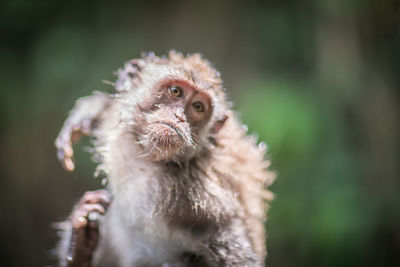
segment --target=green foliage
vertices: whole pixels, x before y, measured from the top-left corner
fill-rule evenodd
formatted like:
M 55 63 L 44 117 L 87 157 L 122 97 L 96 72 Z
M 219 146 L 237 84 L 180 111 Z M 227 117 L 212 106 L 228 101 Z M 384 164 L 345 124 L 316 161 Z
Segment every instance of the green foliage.
M 398 0 L 330 1 L 214 1 L 192 2 L 188 1 L 148 2 L 71 2 L 43 1 L 39 3 L 21 0 L 1 2 L 0 7 L 0 29 L 4 40 L 0 45 L 0 79 L 2 83 L 0 105 L 2 128 L 0 143 L 1 172 L 0 189 L 0 203 L 4 203 L 0 232 L 4 244 L 0 244 L 0 250 L 5 251 L 4 266 L 42 266 L 50 262 L 44 252 L 55 246 L 55 237 L 50 234 L 49 223 L 63 219 L 70 211 L 73 202 L 86 190 L 98 187 L 101 181 L 93 179 L 94 165 L 84 148 L 91 145 L 88 139 L 75 148 L 77 167 L 75 174 L 65 174 L 57 162 L 53 142 L 68 112 L 78 97 L 88 95 L 92 90 L 110 91 L 110 87 L 101 83 L 102 80 L 115 81 L 113 74 L 125 61 L 140 56 L 141 51 L 154 51 L 158 54 L 164 54 L 171 49 L 187 52 L 200 52 L 220 70 L 243 123 L 267 145 L 272 166 L 279 176 L 271 188 L 277 198 L 272 202 L 267 224 L 268 230 L 269 266 L 391 266 L 396 263 L 400 244 L 398 232 L 400 196 L 398 138 L 399 105 L 398 100 L 400 58 L 398 26 Z

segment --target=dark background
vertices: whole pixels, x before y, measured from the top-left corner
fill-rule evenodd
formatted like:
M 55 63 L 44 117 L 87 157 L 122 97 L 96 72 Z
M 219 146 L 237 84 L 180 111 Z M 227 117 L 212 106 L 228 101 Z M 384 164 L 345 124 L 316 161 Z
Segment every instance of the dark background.
M 65 218 L 78 198 L 84 191 L 99 187 L 101 181 L 93 178 L 94 167 L 85 148 L 89 143 L 88 139 L 76 148 L 78 167 L 72 175 L 64 172 L 57 161 L 53 142 L 75 100 L 95 90 L 110 91 L 110 87 L 100 82 L 104 80 L 114 81 L 113 72 L 129 59 L 139 57 L 142 50 L 165 54 L 171 49 L 189 53 L 200 52 L 213 63 L 222 74 L 231 99 L 251 133 L 257 133 L 260 139 L 268 144 L 270 158 L 279 177 L 271 189 L 277 194 L 268 218 L 268 266 L 393 266 L 399 263 L 400 244 L 399 117 L 400 55 L 400 2 L 396 0 L 358 0 L 218 1 L 137 1 L 35 1 L 18 0 L 0 2 L 0 123 L 0 266 L 44 266 L 52 263 L 50 252 L 58 239 L 50 224 Z

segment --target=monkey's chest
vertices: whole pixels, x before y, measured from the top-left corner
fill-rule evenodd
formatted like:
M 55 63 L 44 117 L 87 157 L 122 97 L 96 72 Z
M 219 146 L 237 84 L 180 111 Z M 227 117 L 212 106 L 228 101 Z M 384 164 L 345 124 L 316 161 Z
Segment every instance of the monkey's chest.
M 95 262 L 102 266 L 114 265 L 117 260 L 121 266 L 160 266 L 164 263 L 177 263 L 182 254 L 193 249 L 197 242 L 183 231 L 170 227 L 165 218 L 156 212 L 157 202 L 153 193 L 148 187 L 141 189 L 141 185 L 138 182 L 134 188 L 127 187 L 125 192 L 115 198 L 109 208 L 100 229 L 101 240 L 95 256 Z

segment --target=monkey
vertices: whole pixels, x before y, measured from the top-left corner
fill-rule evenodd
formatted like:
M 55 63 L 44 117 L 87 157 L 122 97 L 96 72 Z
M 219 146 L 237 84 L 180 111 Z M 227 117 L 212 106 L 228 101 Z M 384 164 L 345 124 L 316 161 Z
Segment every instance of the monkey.
M 94 159 L 98 165 L 95 173 L 103 172 L 107 180 L 107 188 L 85 193 L 64 225 L 62 237 L 57 250 L 60 266 L 146 266 L 150 267 L 161 266 L 264 266 L 266 252 L 264 223 L 269 202 L 274 196 L 268 189 L 274 179 L 274 173 L 268 169 L 271 162 L 265 158 L 266 146 L 262 143 L 258 144 L 255 137 L 247 134 L 247 129 L 242 125 L 227 98 L 220 74 L 211 64 L 199 54 L 184 55 L 175 51 L 170 51 L 167 56 L 159 57 L 152 53 L 144 54 L 139 58 L 131 60 L 116 72 L 117 80 L 113 83 L 114 93 L 95 92 L 90 96 L 79 98 L 66 120 L 55 142 L 58 157 L 66 170 L 73 171 L 75 167 L 72 146 L 83 136 L 91 136 L 94 149 Z

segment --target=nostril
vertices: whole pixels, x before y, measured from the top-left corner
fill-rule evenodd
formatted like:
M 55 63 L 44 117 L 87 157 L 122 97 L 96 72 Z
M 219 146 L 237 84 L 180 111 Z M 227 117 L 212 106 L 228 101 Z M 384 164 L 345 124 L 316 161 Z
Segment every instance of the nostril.
M 179 114 L 175 113 L 175 117 L 181 122 L 185 122 L 185 118 L 183 114 Z

